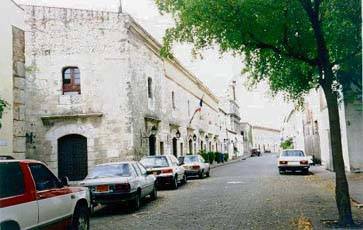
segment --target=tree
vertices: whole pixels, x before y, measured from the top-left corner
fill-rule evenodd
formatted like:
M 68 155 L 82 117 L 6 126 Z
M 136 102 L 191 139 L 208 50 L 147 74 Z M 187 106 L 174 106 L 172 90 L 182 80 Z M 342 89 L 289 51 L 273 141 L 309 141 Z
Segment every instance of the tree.
M 292 149 L 294 148 L 293 139 L 291 138 L 289 138 L 281 142 L 280 147 L 283 149 Z
M 0 127 L 1 129 L 2 125 L 1 121 L 3 113 L 5 109 L 8 105 L 7 102 L 0 98 Z
M 219 45 L 221 53 L 228 52 L 244 55 L 247 69 L 251 74 L 249 80 L 254 84 L 263 80 L 267 80 L 273 93 L 282 92 L 288 99 L 296 102 L 301 105 L 304 97 L 311 89 L 321 87 L 325 94 L 328 108 L 333 164 L 336 175 L 336 199 L 339 215 L 339 223 L 344 226 L 353 224 L 348 186 L 343 159 L 338 108 L 338 99 L 340 89 L 358 94 L 361 87 L 361 4 L 359 0 L 332 0 L 328 1 L 318 0 L 286 0 L 280 1 L 263 0 L 155 0 L 162 13 L 171 13 L 175 21 L 175 26 L 167 30 L 163 40 L 164 44 L 161 53 L 164 57 L 171 57 L 173 42 L 187 42 L 193 44 L 193 51 L 198 52 L 209 46 Z

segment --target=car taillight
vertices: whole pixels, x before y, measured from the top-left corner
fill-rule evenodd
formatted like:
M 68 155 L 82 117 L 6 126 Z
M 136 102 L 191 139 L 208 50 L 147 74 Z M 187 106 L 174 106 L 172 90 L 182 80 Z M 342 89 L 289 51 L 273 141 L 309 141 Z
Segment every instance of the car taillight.
M 300 163 L 301 164 L 305 165 L 309 163 L 308 162 L 307 160 L 301 160 Z
M 199 171 L 200 167 L 199 165 L 194 165 L 193 164 L 192 169 L 198 169 Z
M 287 161 L 279 161 L 280 164 L 287 164 Z
M 173 169 L 169 168 L 167 169 L 163 169 L 162 168 L 161 173 L 173 173 Z
M 115 184 L 114 189 L 114 191 L 119 192 L 130 192 L 130 184 L 128 183 L 125 183 L 121 184 Z

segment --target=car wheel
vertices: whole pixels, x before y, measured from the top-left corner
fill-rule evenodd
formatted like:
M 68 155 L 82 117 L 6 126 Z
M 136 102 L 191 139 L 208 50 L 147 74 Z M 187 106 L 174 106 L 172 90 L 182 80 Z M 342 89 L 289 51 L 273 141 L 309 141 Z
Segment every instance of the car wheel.
M 204 174 L 204 173 L 203 169 L 199 174 L 199 178 L 202 179 Z
M 157 198 L 157 187 L 155 183 L 154 188 L 151 194 L 150 195 L 151 200 L 156 200 Z
M 182 183 L 185 184 L 187 183 L 187 177 L 185 173 L 183 177 Z
M 135 197 L 132 201 L 131 203 L 132 205 L 132 209 L 135 211 L 139 210 L 141 205 L 141 196 L 139 191 L 138 191 L 136 196 Z
M 308 175 L 309 173 L 309 169 L 303 169 L 302 172 L 303 174 Z
M 206 177 L 210 177 L 210 169 L 208 169 L 208 171 L 206 173 Z
M 89 211 L 85 205 L 81 205 L 77 206 L 75 211 L 73 215 L 72 222 L 72 230 L 88 230 L 89 228 Z
M 176 177 L 176 175 L 174 178 L 171 187 L 172 185 L 172 189 L 177 189 L 178 187 L 178 181 Z

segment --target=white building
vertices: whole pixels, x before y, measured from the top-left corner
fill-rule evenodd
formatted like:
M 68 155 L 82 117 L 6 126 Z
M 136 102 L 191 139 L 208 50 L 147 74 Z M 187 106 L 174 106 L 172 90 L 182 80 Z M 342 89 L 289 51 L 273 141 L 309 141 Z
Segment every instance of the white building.
M 144 155 L 166 154 L 183 155 L 189 153 L 196 153 L 203 149 L 207 151 L 231 151 L 222 134 L 231 126 L 228 122 L 222 125 L 221 121 L 228 121 L 230 111 L 226 110 L 227 117 L 223 117 L 218 99 L 199 79 L 186 69 L 175 59 L 162 59 L 159 54 L 160 44 L 141 27 L 127 14 L 111 12 L 34 6 L 25 6 L 27 15 L 26 49 L 27 65 L 30 70 L 27 77 L 27 128 L 29 139 L 27 146 L 27 157 L 45 161 L 56 172 L 61 176 L 67 176 L 72 180 L 81 180 L 87 173 L 88 169 L 100 163 L 125 159 L 139 159 Z M 199 106 L 201 99 L 203 99 L 201 112 L 197 112 L 192 120 L 193 113 Z M 237 127 L 233 126 L 237 135 Z
M 6 101 L 8 106 L 5 109 L 1 121 L 2 125 L 0 128 L 0 155 L 11 155 L 18 158 L 25 158 L 25 104 L 24 89 L 25 85 L 24 48 L 24 14 L 25 16 L 23 9 L 11 0 L 5 0 L 1 2 L 0 13 L 0 37 L 1 35 L 0 44 L 1 57 L 0 60 L 0 98 Z
M 258 149 L 262 152 L 279 152 L 280 150 L 281 131 L 280 130 L 261 126 L 254 125 L 253 124 L 252 129 L 253 146 Z
M 292 109 L 289 113 L 284 119 L 281 131 L 281 136 L 283 141 L 287 140 L 291 138 L 293 143 L 293 147 L 296 149 L 300 149 L 303 150 L 305 149 L 304 136 L 304 132 L 303 117 L 302 112 L 296 109 Z

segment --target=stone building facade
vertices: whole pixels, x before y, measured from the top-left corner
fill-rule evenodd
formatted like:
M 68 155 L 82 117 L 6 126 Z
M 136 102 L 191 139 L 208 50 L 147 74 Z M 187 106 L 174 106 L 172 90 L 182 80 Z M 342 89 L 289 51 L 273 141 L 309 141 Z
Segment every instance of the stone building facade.
M 253 125 L 252 128 L 252 133 L 254 149 L 255 148 L 259 149 L 262 152 L 278 152 L 280 151 L 281 131 L 279 130 L 267 127 Z
M 186 69 L 175 59 L 163 59 L 159 56 L 160 44 L 132 19 L 129 15 L 121 13 L 35 6 L 23 6 L 26 10 L 26 60 L 28 68 L 26 97 L 27 101 L 26 119 L 28 135 L 32 137 L 27 141 L 27 157 L 45 161 L 60 176 L 67 176 L 72 180 L 81 180 L 90 168 L 99 163 L 129 159 L 139 159 L 144 155 L 165 154 L 183 155 L 189 153 L 196 153 L 202 149 L 209 151 L 225 151 L 220 148 L 226 139 L 221 137 L 220 111 L 219 100 L 199 79 Z M 202 109 L 191 118 L 202 100 Z
M 10 0 L 5 0 L 2 4 L 0 10 L 0 33 L 1 37 L 0 46 L 1 53 L 0 68 L 0 98 L 5 101 L 6 101 L 7 105 L 4 111 L 1 121 L 2 125 L 0 128 L 0 155 L 10 155 L 16 158 L 25 158 L 25 142 L 26 138 L 25 127 L 25 61 L 24 47 L 25 45 L 24 34 L 24 29 L 25 25 L 24 20 L 24 10 L 14 2 Z

